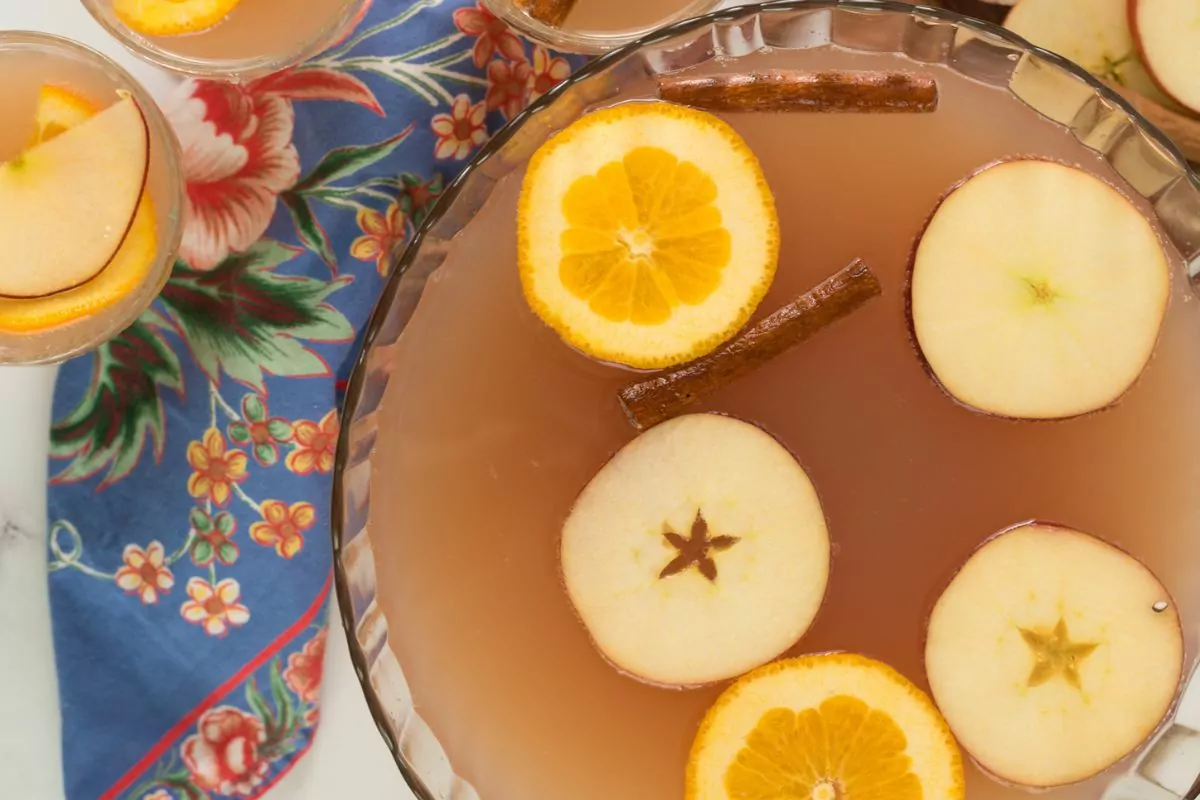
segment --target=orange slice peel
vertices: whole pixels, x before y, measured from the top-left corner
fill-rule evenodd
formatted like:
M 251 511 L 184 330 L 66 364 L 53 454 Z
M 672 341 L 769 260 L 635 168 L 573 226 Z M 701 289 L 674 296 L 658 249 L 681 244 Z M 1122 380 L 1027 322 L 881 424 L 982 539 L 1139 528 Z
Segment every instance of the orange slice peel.
M 588 114 L 546 142 L 529 161 L 518 210 L 518 258 L 523 292 L 533 311 L 569 344 L 595 358 L 639 368 L 658 368 L 685 362 L 710 352 L 736 333 L 755 310 L 773 281 L 778 257 L 779 231 L 774 201 L 756 157 L 733 129 L 712 114 L 669 103 L 648 102 L 619 105 Z
M 886 664 L 853 654 L 835 653 L 780 660 L 748 673 L 725 691 L 704 717 L 691 751 L 686 780 L 685 800 L 774 800 L 785 797 L 801 800 L 930 800 L 962 800 L 965 795 L 962 757 L 948 728 L 927 695 Z
M 170 36 L 201 32 L 209 29 L 220 23 L 240 4 L 241 0 L 113 0 L 113 11 L 124 24 L 135 32 L 150 36 Z

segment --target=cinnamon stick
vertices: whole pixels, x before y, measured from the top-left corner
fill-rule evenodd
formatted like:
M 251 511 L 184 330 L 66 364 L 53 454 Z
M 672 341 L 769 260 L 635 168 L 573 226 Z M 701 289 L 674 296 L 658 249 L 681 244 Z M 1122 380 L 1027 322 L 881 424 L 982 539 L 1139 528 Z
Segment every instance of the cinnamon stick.
M 711 111 L 907 113 L 927 113 L 936 110 L 938 103 L 938 87 L 934 77 L 897 72 L 837 71 L 810 72 L 786 70 L 770 70 L 761 72 L 697 77 L 663 76 L 659 78 L 658 92 L 661 99 Z
M 734 340 L 710 354 L 671 371 L 628 385 L 619 391 L 619 400 L 632 425 L 641 430 L 677 415 L 701 398 L 751 372 L 793 347 L 805 341 L 832 323 L 850 314 L 881 293 L 880 284 L 867 265 L 858 258 L 847 266 L 739 335 Z
M 556 28 L 561 27 L 575 4 L 576 0 L 516 0 L 515 5 L 531 17 L 549 26 Z

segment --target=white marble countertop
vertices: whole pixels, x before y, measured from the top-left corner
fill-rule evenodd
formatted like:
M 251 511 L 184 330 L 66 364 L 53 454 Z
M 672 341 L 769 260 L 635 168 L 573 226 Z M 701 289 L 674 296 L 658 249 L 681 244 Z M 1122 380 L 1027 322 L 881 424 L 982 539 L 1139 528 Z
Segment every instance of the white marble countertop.
M 46 504 L 47 455 L 51 394 L 56 371 L 52 368 L 0 368 L 0 438 L 6 450 L 0 462 L 0 797 L 45 800 L 62 799 L 59 714 L 47 595 Z M 334 621 L 327 650 L 321 727 L 311 752 L 266 796 L 267 800 L 324 800 L 339 796 L 367 800 L 410 800 L 411 796 L 372 722 L 350 662 L 342 626 Z M 0 29 L 43 30 L 85 42 L 118 60 L 153 92 L 168 86 L 173 79 L 127 54 L 94 23 L 77 0 L 0 0 Z

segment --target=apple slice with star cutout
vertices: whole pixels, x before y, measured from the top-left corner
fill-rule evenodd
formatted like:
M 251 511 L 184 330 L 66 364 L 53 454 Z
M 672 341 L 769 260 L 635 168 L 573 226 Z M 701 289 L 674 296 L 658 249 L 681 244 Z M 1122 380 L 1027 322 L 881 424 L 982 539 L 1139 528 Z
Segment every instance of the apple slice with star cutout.
M 1200 113 L 1200 7 L 1195 0 L 1129 0 L 1129 19 L 1141 56 L 1153 80 L 1169 97 L 1195 113 Z
M 965 563 L 936 603 L 929 621 L 925 653 L 927 675 L 934 699 L 961 745 L 987 770 L 1003 780 L 1029 787 L 1046 788 L 1081 781 L 1115 764 L 1145 741 L 1165 717 L 1177 692 L 1183 668 L 1183 642 L 1179 618 L 1169 593 L 1147 567 L 1129 554 L 1088 534 L 1051 524 L 1023 523 L 988 539 Z
M 149 147 L 147 126 L 140 109 L 128 96 L 93 117 L 0 165 L 0 247 L 4 254 L 0 262 L 0 296 L 12 298 L 42 298 L 81 285 L 100 273 L 111 261 L 126 238 L 144 191 L 148 169 Z
M 950 190 L 932 215 L 914 251 L 909 280 L 909 318 L 916 344 L 932 375 L 954 399 L 979 411 L 1009 418 L 1052 419 L 1081 415 L 1113 405 L 1134 383 L 1146 365 L 1157 342 L 1170 292 L 1169 261 L 1154 229 L 1138 209 L 1116 189 L 1086 171 L 1047 160 L 1023 159 L 989 165 Z
M 619 451 L 593 478 L 577 499 L 562 530 L 560 555 L 563 579 L 570 598 L 599 651 L 619 670 L 649 683 L 678 687 L 700 685 L 740 675 L 779 656 L 805 634 L 822 603 L 830 568 L 830 541 L 819 499 L 804 469 L 780 443 L 755 425 L 716 414 L 693 414 L 676 418 L 647 430 Z

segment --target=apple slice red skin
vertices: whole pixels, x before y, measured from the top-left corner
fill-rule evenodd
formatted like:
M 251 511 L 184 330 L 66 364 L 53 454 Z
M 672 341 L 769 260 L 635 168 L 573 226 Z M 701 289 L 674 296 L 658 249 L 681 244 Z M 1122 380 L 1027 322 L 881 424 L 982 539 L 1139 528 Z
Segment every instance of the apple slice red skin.
M 995 540 L 1011 532 L 1029 526 L 1036 526 L 1078 533 L 1078 529 L 1058 522 L 1037 518 L 1030 518 L 1009 525 L 986 537 L 968 553 L 945 581 L 934 598 L 934 604 L 958 576 L 967 563 L 982 549 Z M 971 760 L 977 769 L 998 783 L 1020 789 L 1037 791 L 1063 788 L 1080 784 L 1092 779 L 1095 775 L 1071 783 L 1048 786 L 1031 786 L 1013 783 L 1008 779 L 993 772 L 985 765 L 960 741 L 959 745 Z M 1143 750 L 1170 721 L 1172 712 L 1178 702 L 1186 673 L 1187 648 L 1185 648 L 1179 667 L 1180 678 L 1175 689 L 1175 701 L 1168 707 L 1159 723 L 1125 759 Z M 921 669 L 928 675 L 928 668 L 924 661 L 928 642 L 929 624 L 933 609 L 931 604 L 925 616 L 926 623 L 921 636 L 920 648 L 922 664 Z M 1084 534 L 1094 537 L 1140 564 L 1153 575 L 1155 574 L 1145 563 L 1127 550 L 1109 540 L 1096 537 L 1092 534 Z M 1165 585 L 1159 581 L 1170 606 L 1178 609 L 1175 600 Z M 1181 641 L 1183 637 L 1182 619 L 1178 619 Z M 1029 420 L 1043 422 L 1052 420 Z
M 1156 73 L 1144 49 L 1138 21 L 1138 8 L 1139 0 L 1128 0 L 1127 7 L 1129 25 L 1138 54 L 1147 73 L 1158 89 L 1180 107 L 1196 115 L 1200 115 L 1200 108 L 1195 108 L 1184 102 L 1166 86 Z M 1196 80 L 1200 80 L 1199 75 Z
M 1047 425 L 1081 419 L 1106 412 L 1118 406 L 1123 398 L 1141 381 L 1141 375 L 1118 397 L 1104 407 L 1071 416 L 1051 418 L 1030 418 L 1009 416 L 978 408 L 962 401 L 951 393 L 936 374 L 924 355 L 917 336 L 912 307 L 912 282 L 918 248 L 930 224 L 944 202 L 957 190 L 977 175 L 991 168 L 1007 163 L 1023 161 L 1041 161 L 1073 168 L 1078 168 L 1069 162 L 1038 156 L 1015 156 L 997 159 L 980 166 L 956 182 L 941 195 L 914 237 L 904 275 L 903 286 L 905 321 L 911 346 L 922 368 L 937 388 L 954 404 L 971 413 L 1006 421 Z M 1105 181 L 1107 185 L 1125 196 L 1118 188 Z
M 111 252 L 91 275 L 75 283 L 55 290 L 34 295 L 22 295 L 0 292 L 0 298 L 16 300 L 33 300 L 51 297 L 71 291 L 85 285 L 103 272 L 109 267 L 127 240 L 149 182 L 152 141 L 149 127 L 145 114 L 135 100 L 131 98 L 142 125 L 145 147 L 145 163 L 143 169 L 142 185 L 134 204 L 134 209 L 120 237 L 116 240 Z

